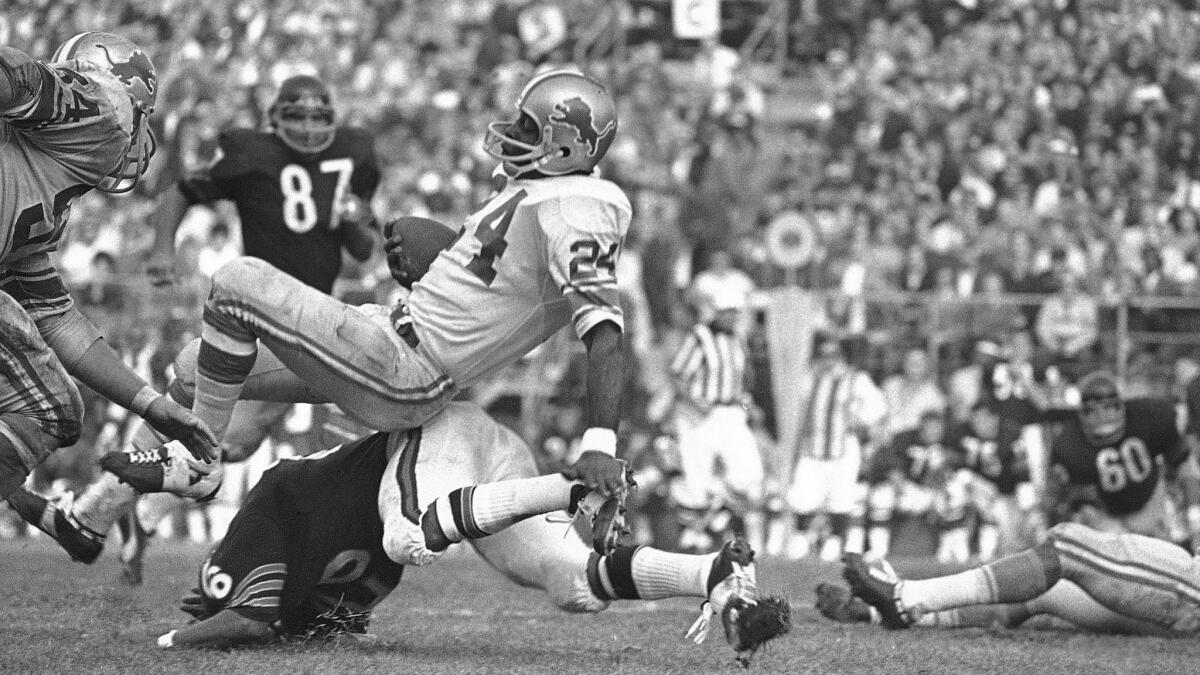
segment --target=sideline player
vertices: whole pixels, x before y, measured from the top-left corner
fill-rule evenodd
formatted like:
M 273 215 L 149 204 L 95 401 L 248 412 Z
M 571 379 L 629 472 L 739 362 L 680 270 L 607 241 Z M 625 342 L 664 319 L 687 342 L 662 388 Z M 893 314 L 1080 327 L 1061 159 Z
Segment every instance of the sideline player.
M 1088 630 L 1155 635 L 1195 636 L 1200 629 L 1200 562 L 1179 546 L 1144 535 L 1107 533 L 1074 523 L 1062 523 L 1051 528 L 1045 541 L 1037 546 L 957 574 L 921 580 L 900 579 L 885 561 L 869 566 L 859 554 L 846 554 L 843 574 L 855 595 L 875 610 L 865 613 L 832 584 L 818 586 L 818 608 L 828 617 L 841 621 L 877 621 L 890 628 L 906 628 L 913 625 L 960 626 L 1019 625 L 1032 616 L 1049 613 Z
M 468 539 L 485 560 L 516 583 L 545 590 L 557 607 L 570 612 L 598 612 L 614 600 L 689 596 L 706 598 L 711 607 L 702 618 L 720 615 L 729 641 L 745 664 L 759 644 L 787 630 L 789 614 L 786 602 L 758 595 L 752 549 L 742 540 L 730 542 L 718 553 L 703 555 L 674 554 L 646 547 L 618 546 L 601 554 L 547 519 L 527 517 L 579 504 L 585 511 L 596 493 L 555 474 L 538 477 L 529 448 L 512 431 L 495 422 L 473 403 L 453 402 L 424 426 L 410 431 L 381 433 L 306 458 L 284 459 L 264 474 L 222 540 L 201 567 L 198 588 L 184 601 L 184 609 L 201 620 L 160 637 L 160 646 L 219 645 L 268 639 L 276 635 L 312 635 L 334 630 L 365 631 L 370 610 L 397 586 L 404 568 L 385 553 L 385 548 L 407 551 L 410 565 L 431 562 L 452 542 Z M 593 523 L 593 548 L 602 548 L 614 522 L 601 512 Z M 402 521 L 393 531 L 405 541 L 384 548 L 384 521 Z M 550 491 L 560 495 L 552 501 L 544 498 Z M 528 489 L 538 483 L 551 489 Z
M 624 492 L 625 467 L 615 457 L 623 378 L 622 320 L 614 268 L 632 214 L 627 198 L 616 185 L 593 174 L 617 132 L 615 102 L 600 83 L 576 71 L 556 70 L 536 76 L 526 86 L 517 102 L 518 119 L 489 125 L 485 147 L 502 162 L 506 185 L 478 212 L 469 218 L 457 241 L 438 256 L 407 299 L 390 308 L 374 305 L 355 307 L 326 296 L 255 258 L 241 258 L 224 265 L 213 277 L 213 287 L 205 307 L 193 410 L 223 438 L 233 408 L 258 359 L 260 342 L 289 368 L 298 387 L 318 391 L 369 428 L 391 430 L 417 427 L 438 412 L 457 391 L 515 360 L 569 323 L 588 348 L 586 423 L 579 460 L 564 473 L 608 494 Z M 192 468 L 200 474 L 214 469 L 194 461 Z
M 290 77 L 281 84 L 268 111 L 267 130 L 233 129 L 220 133 L 215 158 L 208 166 L 184 178 L 161 195 L 155 212 L 156 250 L 148 271 L 156 283 L 169 283 L 174 273 L 174 241 L 177 228 L 192 205 L 231 200 L 239 212 L 244 253 L 261 259 L 324 294 L 330 294 L 341 268 L 343 247 L 359 261 L 369 258 L 376 240 L 374 219 L 366 206 L 349 215 L 340 205 L 350 199 L 368 205 L 379 182 L 379 171 L 371 137 L 363 128 L 338 126 L 331 94 L 325 83 L 308 75 Z M 106 533 L 137 497 L 133 489 L 105 471 L 79 497 L 50 502 L 32 494 L 19 496 L 22 513 L 33 515 L 32 522 L 54 522 L 57 526 L 51 533 L 76 560 L 91 564 L 102 552 Z M 306 394 L 283 400 L 239 400 L 221 443 L 221 459 L 238 462 L 257 449 L 290 410 L 294 401 L 314 398 Z M 195 346 L 187 346 L 175 361 L 176 379 L 167 388 L 172 400 L 191 408 L 195 384 Z M 144 425 L 137 425 L 131 435 L 126 452 L 150 451 L 168 440 Z M 286 368 L 265 349 L 255 366 L 255 377 L 270 378 Z M 122 549 L 126 580 L 139 583 L 140 550 Z M 148 520 L 157 522 L 177 502 L 154 497 Z M 219 488 L 219 474 L 200 487 L 212 494 Z M 132 521 L 124 526 L 127 535 L 141 538 Z M 61 511 L 61 517 L 41 515 Z
M 1103 531 L 1125 531 L 1165 539 L 1178 539 L 1177 516 L 1169 503 L 1164 478 L 1169 481 L 1178 480 L 1188 504 L 1200 503 L 1196 487 L 1200 479 L 1200 472 L 1176 426 L 1174 405 L 1169 402 L 1149 399 L 1122 400 L 1116 380 L 1102 370 L 1082 377 L 1079 386 L 1081 403 L 1078 415 L 1067 423 L 1064 430 L 1053 443 L 1051 454 L 1051 487 L 1062 489 L 1068 501 L 1079 501 L 1083 503 L 1071 517 L 1075 521 Z
M 54 450 L 77 441 L 83 409 L 73 376 L 105 397 L 136 414 L 165 435 L 180 440 L 197 456 L 212 455 L 217 440 L 196 415 L 159 393 L 126 366 L 93 325 L 75 307 L 50 258 L 64 231 L 73 199 L 93 189 L 117 193 L 131 190 L 147 167 L 156 145 L 147 120 L 154 108 L 158 85 L 154 68 L 146 54 L 127 39 L 107 33 L 89 32 L 76 35 L 58 48 L 49 62 L 37 61 L 15 49 L 0 45 L 0 219 L 4 223 L 0 244 L 0 334 L 0 367 L 3 371 L 3 391 L 0 395 L 0 497 L 7 498 L 20 488 L 28 474 Z

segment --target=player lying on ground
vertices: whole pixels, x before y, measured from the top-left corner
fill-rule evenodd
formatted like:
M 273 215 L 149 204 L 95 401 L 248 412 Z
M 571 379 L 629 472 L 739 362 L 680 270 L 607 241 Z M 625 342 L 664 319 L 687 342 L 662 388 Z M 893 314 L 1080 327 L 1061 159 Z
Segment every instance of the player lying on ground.
M 160 394 L 126 366 L 93 324 L 76 309 L 49 255 L 59 246 L 74 199 L 92 190 L 127 193 L 147 169 L 156 144 L 148 121 L 156 102 L 157 82 L 154 67 L 144 51 L 120 36 L 89 31 L 75 36 L 59 47 L 49 61 L 38 61 L 18 50 L 0 45 L 0 371 L 0 498 L 7 498 L 51 452 L 77 441 L 84 408 L 73 376 L 106 398 L 140 416 L 168 436 L 184 441 L 197 456 L 210 453 L 216 441 L 197 416 Z
M 900 579 L 885 561 L 870 566 L 858 553 L 845 555 L 843 574 L 851 590 L 824 583 L 817 588 L 819 610 L 838 621 L 877 621 L 890 628 L 906 628 L 913 625 L 958 626 L 1018 626 L 1033 615 L 1051 614 L 1087 630 L 1158 635 L 1195 635 L 1200 629 L 1200 562 L 1178 545 L 1142 535 L 1105 533 L 1072 522 L 1051 527 L 1043 544 L 957 574 L 921 580 Z M 868 610 L 859 599 L 875 610 Z
M 528 516 L 574 505 L 595 493 L 558 475 L 536 476 L 532 456 L 522 440 L 470 403 L 453 403 L 423 427 L 404 432 L 381 433 L 305 458 L 283 460 L 265 473 L 231 524 L 228 534 L 202 565 L 198 588 L 184 601 L 184 609 L 201 620 L 160 637 L 160 646 L 218 645 L 344 630 L 364 632 L 371 609 L 397 586 L 403 569 L 393 552 L 401 549 L 413 563 L 436 557 L 452 543 L 468 539 L 487 562 L 518 584 L 545 590 L 561 610 L 596 613 L 617 599 L 707 598 L 706 612 L 693 631 L 702 640 L 712 614 L 720 616 L 728 639 L 744 665 L 762 643 L 788 630 L 791 615 L 786 601 L 759 596 L 752 551 L 741 539 L 727 544 L 718 554 L 679 555 L 645 547 L 618 546 L 603 553 L 587 548 L 576 536 L 564 537 L 564 525 Z M 593 523 L 593 549 L 610 536 L 612 524 L 602 516 Z M 386 542 L 384 521 L 402 520 L 403 542 Z M 528 486 L 554 484 L 563 497 L 551 504 Z M 425 494 L 442 494 L 427 504 Z

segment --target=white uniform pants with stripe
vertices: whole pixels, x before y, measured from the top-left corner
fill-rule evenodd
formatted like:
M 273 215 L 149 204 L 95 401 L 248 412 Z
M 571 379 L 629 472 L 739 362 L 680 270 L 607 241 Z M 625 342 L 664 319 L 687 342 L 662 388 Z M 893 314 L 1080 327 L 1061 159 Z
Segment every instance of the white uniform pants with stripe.
M 13 297 L 0 292 L 0 423 L 0 433 L 7 442 L 0 446 L 0 499 L 4 498 L 22 484 L 29 473 L 57 448 L 75 443 L 80 433 L 83 411 L 82 398 L 75 384 L 56 355 L 44 341 L 33 320 Z
M 316 290 L 257 258 L 243 257 L 226 264 L 214 276 L 206 311 L 216 311 L 236 318 L 256 335 L 261 343 L 293 373 L 357 420 L 376 430 L 399 430 L 419 426 L 442 409 L 456 391 L 456 386 L 420 345 L 411 348 L 392 327 L 391 308 L 377 305 L 352 306 Z
M 843 457 L 833 459 L 818 459 L 804 455 L 798 459 L 787 496 L 788 503 L 795 513 L 807 515 L 824 511 L 836 514 L 853 514 L 862 507 L 864 491 L 856 484 L 861 462 L 861 453 L 856 440 L 846 439 Z
M 1053 542 L 1061 563 L 1063 578 L 1075 583 L 1103 606 L 1121 615 L 1151 623 L 1174 632 L 1193 634 L 1200 632 L 1200 561 L 1179 546 L 1157 539 L 1140 535 L 1106 533 L 1073 523 L 1062 523 L 1050 529 L 1048 535 Z

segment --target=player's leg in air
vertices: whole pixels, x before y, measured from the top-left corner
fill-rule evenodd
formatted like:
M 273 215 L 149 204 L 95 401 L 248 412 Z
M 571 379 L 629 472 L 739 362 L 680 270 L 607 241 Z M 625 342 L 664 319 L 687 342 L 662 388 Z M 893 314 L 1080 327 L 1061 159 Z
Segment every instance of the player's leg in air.
M 862 556 L 846 555 L 843 573 L 854 594 L 878 611 L 881 623 L 892 628 L 909 627 L 928 614 L 977 605 L 1029 603 L 1022 612 L 1048 611 L 1085 627 L 1119 628 L 1126 631 L 1192 634 L 1200 629 L 1200 564 L 1182 548 L 1165 541 L 1139 535 L 1104 533 L 1077 524 L 1065 523 L 1051 528 L 1045 541 L 1033 548 L 957 574 L 922 580 L 899 579 L 887 566 L 869 566 Z M 1096 603 L 1091 606 L 1068 588 L 1042 598 L 1062 580 L 1075 585 Z M 1115 620 L 1114 614 L 1129 621 Z
M 26 507 L 22 511 L 41 515 L 42 520 L 53 519 L 57 526 L 48 531 L 74 559 L 87 563 L 94 562 L 103 550 L 105 536 L 116 520 L 129 512 L 139 493 L 169 490 L 178 495 L 194 499 L 211 498 L 220 487 L 222 475 L 219 462 L 208 463 L 196 459 L 179 443 L 165 443 L 169 440 L 140 419 L 135 421 L 126 447 L 103 458 L 101 464 L 107 469 L 76 498 L 69 493 L 65 498 L 52 502 L 23 489 L 17 496 Z M 238 402 L 221 450 L 235 460 L 258 446 L 291 403 L 280 402 L 319 402 L 319 395 L 297 378 L 268 350 L 261 350 L 247 381 L 244 393 L 259 400 Z M 168 396 L 183 407 L 192 406 L 199 339 L 180 351 L 174 363 L 177 378 L 168 386 Z M 127 581 L 140 582 L 140 547 L 147 540 L 128 521 L 122 524 L 123 545 L 121 555 Z M 160 514 L 168 512 L 179 501 L 164 495 L 155 499 L 151 508 Z M 157 523 L 152 515 L 142 522 Z
M 374 430 L 397 430 L 417 427 L 438 412 L 456 391 L 455 383 L 416 346 L 408 345 L 393 326 L 389 308 L 371 305 L 356 307 L 335 299 L 254 258 L 238 258 L 214 273 L 212 290 L 206 303 L 198 357 L 194 411 L 203 419 L 209 420 L 215 434 L 223 438 L 232 412 L 254 364 L 259 341 L 300 378 Z

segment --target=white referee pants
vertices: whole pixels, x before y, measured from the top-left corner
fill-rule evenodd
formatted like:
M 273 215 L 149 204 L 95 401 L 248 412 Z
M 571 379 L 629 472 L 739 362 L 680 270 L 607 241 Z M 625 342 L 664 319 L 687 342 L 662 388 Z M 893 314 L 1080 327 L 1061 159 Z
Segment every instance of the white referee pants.
M 681 463 L 682 477 L 673 483 L 672 496 L 684 508 L 700 509 L 707 508 L 712 497 L 733 494 L 757 503 L 763 491 L 764 469 L 757 442 L 749 426 L 745 409 L 740 406 L 715 406 L 703 415 L 677 413 L 676 424 Z
M 860 507 L 864 496 L 857 483 L 857 479 L 861 462 L 861 450 L 856 440 L 847 438 L 843 456 L 836 459 L 819 459 L 807 456 L 800 457 L 796 463 L 787 497 L 788 504 L 795 513 L 804 515 L 825 512 L 837 514 L 854 514 Z

